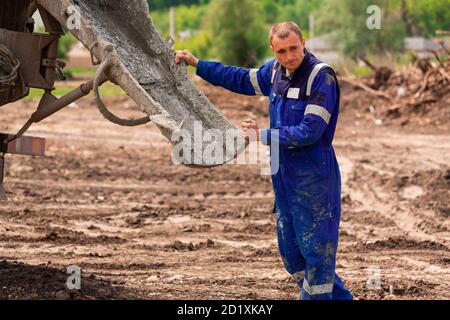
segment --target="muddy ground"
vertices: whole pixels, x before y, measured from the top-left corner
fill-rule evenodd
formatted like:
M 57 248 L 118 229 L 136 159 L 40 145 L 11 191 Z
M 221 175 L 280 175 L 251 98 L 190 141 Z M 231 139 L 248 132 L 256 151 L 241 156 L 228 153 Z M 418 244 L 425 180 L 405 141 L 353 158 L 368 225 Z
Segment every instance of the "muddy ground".
M 87 98 L 32 128 L 28 134 L 47 138 L 47 156 L 42 158 L 7 155 L 5 187 L 10 201 L 0 203 L 0 299 L 295 299 L 299 296 L 295 284 L 284 270 L 277 251 L 272 189 L 269 177 L 260 175 L 259 167 L 254 165 L 227 166 L 199 170 L 173 165 L 170 156 L 170 146 L 151 123 L 141 128 L 122 128 L 106 122 L 93 105 L 92 98 Z M 337 271 L 358 299 L 450 299 L 450 239 L 449 226 L 450 204 L 450 138 L 449 119 L 440 119 L 441 125 L 426 120 L 426 111 L 419 122 L 374 121 L 373 108 L 362 106 L 347 89 L 344 93 L 341 119 L 335 141 L 335 147 L 343 177 L 343 205 Z M 262 98 L 245 98 L 199 83 L 214 104 L 237 124 L 252 111 L 263 124 L 267 124 L 267 101 Z M 0 132 L 15 132 L 33 111 L 37 101 L 22 101 L 0 108 Z M 78 265 L 82 271 L 81 291 L 65 290 L 67 266 Z M 111 98 L 106 100 L 115 112 L 124 115 L 138 115 L 128 98 Z M 381 288 L 367 285 L 378 271 L 380 275 Z

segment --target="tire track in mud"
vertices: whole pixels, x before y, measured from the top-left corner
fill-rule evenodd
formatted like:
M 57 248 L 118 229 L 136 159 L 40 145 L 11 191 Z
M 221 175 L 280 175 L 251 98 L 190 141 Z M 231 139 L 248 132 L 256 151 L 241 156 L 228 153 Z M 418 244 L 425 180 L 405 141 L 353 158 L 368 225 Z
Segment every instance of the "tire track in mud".
M 353 291 L 362 299 L 398 299 L 404 297 L 416 299 L 429 295 L 433 299 L 440 298 L 449 299 L 450 273 L 447 268 L 450 257 L 449 244 L 450 244 L 448 219 L 443 218 L 435 211 L 421 209 L 422 198 L 429 193 L 437 192 L 436 188 L 428 189 L 420 179 L 413 179 L 417 176 L 421 177 L 431 170 L 445 171 L 450 157 L 450 145 L 444 136 L 437 136 L 434 142 L 431 136 L 403 135 L 399 141 L 399 136 L 390 143 L 384 136 L 373 138 L 362 138 L 358 135 L 350 144 L 348 148 L 342 139 L 338 145 L 338 156 L 343 174 L 343 215 L 341 229 L 340 261 L 345 265 L 352 263 L 356 271 L 352 273 L 346 273 Z M 362 279 L 369 279 L 371 267 L 380 268 L 382 288 L 378 290 L 370 290 Z M 359 259 L 352 254 L 356 250 L 365 256 Z M 339 156 L 340 151 L 346 155 Z
M 33 127 L 34 132 L 49 135 L 48 158 L 11 157 L 8 161 L 6 185 L 10 202 L 0 204 L 0 279 L 6 274 L 8 291 L 0 291 L 0 298 L 37 298 L 93 299 L 112 298 L 227 299 L 296 299 L 298 295 L 295 284 L 284 270 L 277 248 L 274 217 L 272 213 L 273 195 L 269 177 L 260 177 L 258 169 L 251 166 L 226 166 L 210 170 L 194 170 L 172 165 L 169 150 L 157 140 L 153 126 L 130 130 L 108 125 L 94 109 L 83 109 L 85 104 L 89 107 L 92 103 L 80 102 L 80 108 L 70 109 L 50 120 Z M 337 270 L 356 296 L 363 299 L 397 299 L 450 298 L 448 266 L 450 261 L 445 221 L 447 217 L 437 215 L 438 210 L 445 214 L 446 205 L 432 191 L 446 192 L 441 182 L 427 185 L 425 178 L 449 164 L 449 135 L 402 134 L 393 129 L 365 131 L 351 127 L 340 129 L 335 144 L 343 175 L 343 203 L 341 233 Z M 80 264 L 88 288 L 74 296 L 64 291 L 65 269 L 70 264 Z M 238 110 L 243 98 L 221 94 L 212 98 L 227 104 L 226 112 L 237 124 L 245 112 Z M 370 266 L 379 266 L 381 273 L 381 288 L 373 291 L 367 287 Z M 5 119 L 11 119 L 9 127 L 19 125 L 31 109 L 18 109 L 19 113 L 5 112 Z M 245 110 L 259 108 L 258 115 L 267 116 L 265 101 L 245 100 Z M 424 193 L 414 199 L 403 196 L 416 190 L 410 186 L 419 186 Z M 95 131 L 84 119 L 95 119 Z M 123 99 L 116 102 L 118 111 Z M 236 103 L 234 110 L 229 103 Z
M 449 167 L 448 159 L 450 159 L 450 145 L 448 136 L 400 135 L 393 133 L 388 133 L 392 140 L 388 140 L 387 135 L 379 135 L 374 138 L 362 138 L 358 136 L 350 145 L 369 145 L 369 141 L 373 144 L 373 150 L 358 148 L 354 150 L 350 149 L 345 150 L 348 155 L 339 159 L 343 173 L 344 191 L 349 200 L 358 202 L 359 209 L 367 211 L 376 211 L 387 219 L 396 223 L 397 227 L 406 234 L 426 240 L 449 244 L 450 238 L 437 236 L 434 232 L 423 232 L 419 227 L 424 221 L 423 215 L 418 216 L 410 207 L 410 202 L 422 194 L 412 196 L 411 200 L 401 196 L 402 189 L 396 185 L 405 186 L 400 184 L 402 179 L 412 176 L 418 172 L 424 172 L 438 168 L 442 170 Z M 432 214 L 429 221 L 438 227 L 443 221 Z M 389 153 L 381 152 L 389 142 Z M 380 145 L 372 143 L 379 141 Z M 422 191 L 421 186 L 416 186 Z M 342 147 L 342 143 L 337 145 Z
M 59 189 L 90 190 L 100 190 L 106 192 L 110 190 L 119 191 L 123 190 L 132 191 L 142 191 L 151 192 L 159 196 L 185 196 L 196 200 L 213 199 L 228 199 L 232 200 L 243 199 L 249 199 L 273 197 L 273 191 L 260 192 L 248 191 L 219 191 L 226 187 L 229 182 L 218 183 L 214 185 L 216 191 L 201 186 L 194 191 L 186 191 L 186 187 L 182 186 L 168 186 L 165 184 L 152 183 L 150 186 L 144 183 L 140 184 L 125 182 L 121 181 L 113 185 L 109 182 L 98 182 L 92 181 L 88 182 L 81 180 L 77 181 L 71 180 L 69 185 L 66 181 L 44 181 L 47 188 Z M 43 180 L 41 180 L 8 179 L 8 184 L 10 184 L 12 189 L 16 186 L 26 186 L 39 187 L 43 185 Z M 206 189 L 200 192 L 199 189 Z

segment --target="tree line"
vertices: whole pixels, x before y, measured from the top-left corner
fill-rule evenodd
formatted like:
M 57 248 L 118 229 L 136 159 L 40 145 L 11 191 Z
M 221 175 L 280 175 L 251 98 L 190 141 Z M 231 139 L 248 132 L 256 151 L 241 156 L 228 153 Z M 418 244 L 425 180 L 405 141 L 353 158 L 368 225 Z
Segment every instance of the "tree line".
M 298 22 L 308 38 L 311 13 L 315 18 L 315 35 L 332 33 L 335 39 L 333 45 L 347 56 L 354 58 L 371 54 L 381 54 L 389 52 L 400 52 L 403 46 L 403 39 L 407 36 L 421 36 L 430 37 L 435 35 L 436 30 L 450 30 L 450 0 L 160 0 L 149 1 L 152 19 L 163 34 L 168 35 L 168 22 L 167 7 L 176 6 L 176 31 L 192 30 L 191 38 L 178 40 L 178 46 L 184 46 L 202 56 L 219 58 L 226 63 L 252 66 L 268 55 L 267 33 L 270 25 L 276 22 L 288 20 Z M 371 30 L 367 28 L 367 8 L 372 5 L 377 5 L 381 10 L 381 29 Z

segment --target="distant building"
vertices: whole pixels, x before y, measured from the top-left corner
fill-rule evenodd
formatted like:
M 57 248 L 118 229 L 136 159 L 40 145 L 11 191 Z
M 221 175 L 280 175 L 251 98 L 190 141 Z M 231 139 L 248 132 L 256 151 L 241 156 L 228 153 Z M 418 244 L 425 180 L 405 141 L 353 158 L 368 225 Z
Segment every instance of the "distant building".
M 338 62 L 342 56 L 340 52 L 336 48 L 333 40 L 336 34 L 330 33 L 318 37 L 307 40 L 306 43 L 307 48 L 320 59 L 325 62 L 332 64 Z M 421 37 L 408 37 L 404 39 L 404 49 L 406 50 L 415 51 L 420 58 L 433 56 L 432 51 L 438 51 L 442 50 L 442 46 L 438 45 L 441 41 L 448 48 L 450 48 L 450 39 L 446 38 L 434 39 L 433 40 Z
M 405 50 L 408 50 L 416 52 L 419 58 L 426 58 L 434 55 L 429 51 L 438 51 L 443 48 L 438 44 L 438 43 L 426 38 L 420 37 L 408 37 L 404 39 L 404 46 Z
M 444 52 L 445 50 L 442 46 L 442 45 L 448 50 L 450 50 L 450 32 L 447 37 L 444 35 L 441 37 L 437 37 L 432 39 L 434 43 L 438 44 L 441 52 Z
M 341 59 L 341 55 L 334 44 L 334 40 L 335 34 L 333 33 L 328 33 L 311 39 L 307 39 L 306 44 L 307 49 L 315 55 L 321 60 L 326 63 L 333 64 L 337 63 Z

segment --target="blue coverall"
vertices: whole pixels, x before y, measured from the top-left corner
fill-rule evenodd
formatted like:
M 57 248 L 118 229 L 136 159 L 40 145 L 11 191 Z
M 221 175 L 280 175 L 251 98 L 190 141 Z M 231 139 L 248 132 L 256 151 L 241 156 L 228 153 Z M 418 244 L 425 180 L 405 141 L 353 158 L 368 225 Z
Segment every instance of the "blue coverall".
M 266 144 L 279 143 L 279 154 L 270 157 L 279 156 L 279 170 L 271 176 L 275 195 L 275 209 L 277 216 L 277 230 L 279 250 L 286 269 L 296 280 L 299 287 L 301 299 L 324 299 L 349 300 L 354 298 L 335 272 L 341 204 L 341 179 L 338 165 L 332 143 L 338 118 L 340 94 L 336 76 L 331 67 L 322 63 L 312 54 L 305 49 L 305 57 L 299 68 L 291 75 L 274 59 L 258 69 L 248 69 L 226 66 L 217 62 L 200 61 L 197 68 L 197 75 L 214 85 L 223 87 L 233 92 L 248 95 L 262 95 L 270 97 L 270 129 L 261 130 L 261 140 Z

